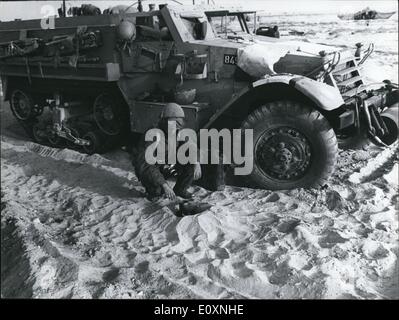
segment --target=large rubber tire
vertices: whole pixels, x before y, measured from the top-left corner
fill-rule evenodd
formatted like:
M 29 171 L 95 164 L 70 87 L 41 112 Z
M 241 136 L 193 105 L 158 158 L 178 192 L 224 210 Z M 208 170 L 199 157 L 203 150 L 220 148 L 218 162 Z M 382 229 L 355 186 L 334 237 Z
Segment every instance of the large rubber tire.
M 326 184 L 334 169 L 338 153 L 338 146 L 335 134 L 329 123 L 320 112 L 311 107 L 298 102 L 286 101 L 278 101 L 265 104 L 252 112 L 242 124 L 243 129 L 253 129 L 254 167 L 249 179 L 259 187 L 274 190 L 301 188 L 320 187 Z M 267 152 L 260 147 L 266 145 L 266 151 L 271 141 L 281 147 L 280 139 L 285 143 L 284 154 L 291 153 L 294 173 L 289 170 L 290 177 L 276 177 L 274 162 L 282 154 L 274 151 Z M 263 162 L 258 159 L 266 157 L 272 161 L 271 173 L 267 172 L 269 167 Z M 295 167 L 301 162 L 300 168 Z M 303 153 L 302 157 L 297 155 Z

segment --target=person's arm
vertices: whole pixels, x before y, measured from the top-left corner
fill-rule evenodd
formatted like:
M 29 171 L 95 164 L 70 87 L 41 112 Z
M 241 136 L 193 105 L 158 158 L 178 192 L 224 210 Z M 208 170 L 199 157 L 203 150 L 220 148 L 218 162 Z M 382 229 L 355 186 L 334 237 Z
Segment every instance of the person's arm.
M 150 165 L 146 163 L 145 165 L 146 167 L 144 170 L 144 174 L 151 180 L 154 186 L 161 186 L 166 183 L 166 181 L 163 175 L 160 171 L 157 165 Z
M 201 178 L 202 174 L 201 166 L 199 162 L 197 162 L 196 164 L 195 162 L 194 173 L 194 180 L 199 180 Z
M 148 165 L 147 163 L 147 167 L 144 174 L 146 174 L 151 181 L 152 181 L 155 186 L 158 186 L 162 188 L 167 198 L 172 199 L 170 200 L 175 200 L 176 198 L 175 192 L 173 190 L 165 179 L 163 175 L 160 171 L 158 166 L 154 165 Z
M 162 186 L 163 189 L 165 193 L 166 197 L 172 200 L 175 200 L 176 199 L 176 195 L 174 191 L 169 185 L 166 181 Z
M 150 143 L 143 140 L 139 142 L 135 156 L 133 156 L 133 164 L 137 171 L 138 170 L 141 176 L 146 176 L 146 179 L 150 180 L 154 186 L 158 186 L 162 188 L 165 194 L 169 199 L 174 200 L 176 196 L 173 190 L 169 185 L 165 179 L 159 168 L 159 166 L 146 163 L 145 154 L 147 147 Z
M 194 180 L 198 180 L 201 178 L 202 174 L 201 166 L 200 163 L 201 155 L 201 151 L 202 150 L 198 149 L 196 138 L 195 141 L 189 139 L 188 141 L 180 141 L 179 144 L 180 145 L 184 143 L 189 143 L 196 151 L 197 157 L 197 161 L 193 164 L 194 166 Z

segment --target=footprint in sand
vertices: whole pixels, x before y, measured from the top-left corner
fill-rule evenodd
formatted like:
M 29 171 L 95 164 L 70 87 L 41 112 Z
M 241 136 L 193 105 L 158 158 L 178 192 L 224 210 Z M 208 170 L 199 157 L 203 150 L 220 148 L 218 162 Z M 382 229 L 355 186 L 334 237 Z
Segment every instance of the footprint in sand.
M 148 271 L 149 267 L 149 262 L 147 261 L 143 261 L 139 263 L 135 266 L 135 269 L 134 267 L 135 272 L 140 273 L 144 273 Z
M 399 210 L 399 195 L 394 195 L 391 200 L 391 202 L 394 206 L 395 210 Z
M 249 239 L 250 242 L 255 242 L 259 240 L 264 239 L 267 234 L 272 230 L 270 227 L 266 227 L 262 225 L 255 230 L 254 229 L 254 233 Z
M 269 277 L 269 282 L 274 285 L 277 285 L 282 286 L 286 284 L 292 276 L 292 269 L 288 266 L 287 262 L 282 263 L 276 267 L 276 271 Z
M 133 251 L 131 251 L 126 254 L 125 259 L 127 265 L 132 266 L 134 265 L 135 259 L 137 255 L 137 253 Z
M 348 241 L 348 239 L 341 237 L 338 232 L 331 230 L 329 230 L 320 238 L 318 244 L 319 242 L 320 247 L 325 248 L 331 248 L 338 243 L 343 243 L 347 241 Z
M 233 186 L 229 186 L 228 189 L 229 191 L 233 193 L 242 192 L 243 190 L 243 188 Z
M 389 222 L 385 221 L 381 222 L 378 222 L 375 227 L 376 229 L 381 230 L 387 232 L 391 229 L 391 224 Z M 369 229 L 368 228 L 369 232 L 373 232 L 371 231 L 373 230 Z
M 231 240 L 223 246 L 229 252 L 232 254 L 236 252 L 240 251 L 247 248 L 247 243 L 245 242 L 237 242 L 233 240 Z
M 322 216 L 320 217 L 316 217 L 312 219 L 312 223 L 313 223 L 318 226 L 320 226 L 324 228 L 329 228 L 333 227 L 335 223 L 334 221 L 335 220 L 331 218 L 326 216 Z
M 342 260 L 346 259 L 349 255 L 348 251 L 343 249 L 340 246 L 336 245 L 338 246 L 334 246 L 331 251 L 331 256 L 332 256 L 340 260 Z
M 119 276 L 120 270 L 119 268 L 113 268 L 109 270 L 103 273 L 102 278 L 105 282 L 111 282 L 117 278 Z
M 357 193 L 353 188 L 348 187 L 347 189 L 347 193 L 346 200 L 349 201 L 354 201 L 356 199 Z
M 363 194 L 363 198 L 366 199 L 372 199 L 376 194 L 376 189 L 374 188 L 368 188 L 370 189 L 366 189 Z
M 280 219 L 280 217 L 274 214 L 271 214 L 267 216 L 258 221 L 257 222 L 258 225 L 263 227 L 272 225 L 278 223 Z
M 369 234 L 373 232 L 373 230 L 367 227 L 362 224 L 363 225 L 359 225 L 355 230 L 356 234 L 360 235 L 362 237 L 367 238 Z M 377 228 L 378 230 L 378 227 Z
M 195 285 L 197 283 L 197 279 L 192 273 L 188 273 L 190 274 L 184 279 L 182 280 L 189 285 Z
M 293 220 L 289 220 L 281 222 L 277 227 L 277 229 L 279 232 L 286 233 L 290 233 L 300 224 L 300 220 L 292 219 Z
M 210 199 L 214 201 L 222 201 L 227 199 L 227 196 L 221 191 L 216 191 L 214 192 L 213 192 L 209 198 Z
M 273 193 L 269 195 L 265 200 L 265 202 L 275 202 L 279 200 L 280 200 L 280 196 L 276 193 Z
M 230 255 L 226 249 L 224 248 L 216 248 L 215 250 L 214 248 L 215 258 L 218 259 L 227 259 L 231 256 Z
M 92 205 L 94 209 L 98 209 L 104 207 L 109 201 L 108 197 L 98 196 L 96 196 L 91 199 L 91 205 Z
M 327 207 L 330 211 L 342 209 L 343 208 L 344 200 L 338 192 L 333 190 L 330 190 L 326 192 L 326 205 Z
M 293 210 L 291 211 L 298 209 L 299 207 L 299 205 L 295 202 L 291 203 L 288 207 L 288 210 Z
M 96 259 L 100 267 L 105 267 L 109 266 L 113 264 L 112 257 L 111 253 L 109 252 L 96 252 Z
M 252 275 L 253 274 L 253 270 L 249 269 L 245 264 L 245 262 L 238 262 L 232 264 L 233 270 L 233 275 L 238 277 L 241 278 L 246 278 Z
M 122 241 L 127 242 L 131 241 L 132 240 L 137 237 L 140 231 L 140 229 L 128 229 L 123 233 L 122 237 Z M 131 227 L 131 226 L 132 225 L 128 226 Z
M 364 245 L 362 249 L 363 252 L 367 258 L 375 260 L 383 259 L 389 256 L 389 250 L 387 249 L 381 244 L 375 241 L 367 241 Z

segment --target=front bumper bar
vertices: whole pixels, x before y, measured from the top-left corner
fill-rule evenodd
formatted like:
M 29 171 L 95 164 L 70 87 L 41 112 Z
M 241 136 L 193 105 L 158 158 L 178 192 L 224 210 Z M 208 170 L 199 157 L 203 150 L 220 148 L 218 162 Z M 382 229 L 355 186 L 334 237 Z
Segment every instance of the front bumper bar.
M 398 110 L 399 94 L 398 87 L 386 80 L 379 89 L 366 91 L 360 93 L 346 101 L 347 110 L 339 115 L 339 125 L 340 129 L 346 128 L 352 125 L 356 127 L 358 132 L 362 131 L 361 127 L 365 128 L 371 141 L 376 144 L 382 146 L 387 146 L 397 141 L 399 130 Z

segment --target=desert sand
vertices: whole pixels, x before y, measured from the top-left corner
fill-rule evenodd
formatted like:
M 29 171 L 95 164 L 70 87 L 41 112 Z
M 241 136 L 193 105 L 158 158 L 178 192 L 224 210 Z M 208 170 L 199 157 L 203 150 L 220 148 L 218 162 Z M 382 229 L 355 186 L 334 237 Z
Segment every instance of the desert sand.
M 26 141 L 24 133 L 12 119 L 7 109 L 2 108 L 1 166 L 2 236 L 2 295 L 62 298 L 319 298 L 399 298 L 398 267 L 398 183 L 397 144 L 383 151 L 375 147 L 364 151 L 341 151 L 336 172 L 325 190 L 295 190 L 274 192 L 228 185 L 224 191 L 211 193 L 197 186 L 192 187 L 197 199 L 213 205 L 211 209 L 195 216 L 176 217 L 165 199 L 154 204 L 143 197 L 144 190 L 135 177 L 128 154 L 120 150 L 103 155 L 86 155 L 69 149 L 56 149 Z
M 267 298 L 277 299 L 300 298 L 399 299 L 398 234 L 398 143 L 385 150 L 372 146 L 360 151 L 340 151 L 336 171 L 324 190 L 302 189 L 275 192 L 230 185 L 223 191 L 211 193 L 197 186 L 192 187 L 196 199 L 212 204 L 212 208 L 196 216 L 176 217 L 167 199 L 152 203 L 143 197 L 144 190 L 136 178 L 127 153 L 121 150 L 91 156 L 67 149 L 57 149 L 32 143 L 13 118 L 6 103 L 1 104 L 1 263 L 2 297 L 67 298 Z M 379 77 L 384 69 L 397 76 L 397 48 L 395 54 L 378 51 L 370 61 L 368 77 L 375 66 Z

